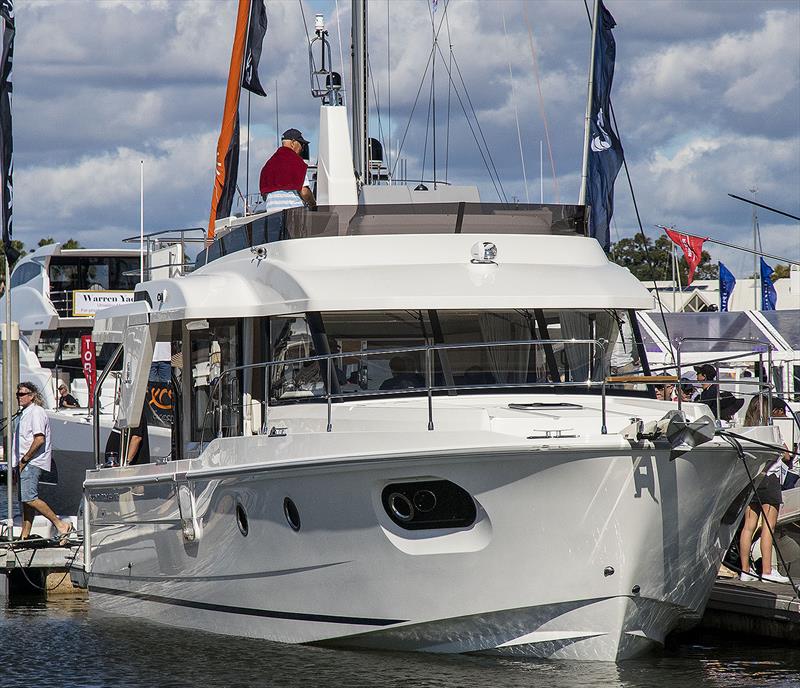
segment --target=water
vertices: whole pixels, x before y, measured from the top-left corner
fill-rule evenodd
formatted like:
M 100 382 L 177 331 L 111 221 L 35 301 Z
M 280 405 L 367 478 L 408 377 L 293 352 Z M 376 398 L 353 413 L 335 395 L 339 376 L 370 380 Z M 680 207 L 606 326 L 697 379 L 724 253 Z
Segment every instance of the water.
M 476 656 L 344 650 L 282 644 L 180 629 L 92 610 L 87 599 L 57 599 L 47 602 L 31 599 L 0 607 L 0 688 L 40 685 L 50 688 L 183 688 L 318 687 L 477 688 L 578 688 L 599 687 L 650 688 L 747 687 L 780 688 L 800 685 L 800 647 L 774 641 L 716 635 L 696 631 L 668 641 L 667 647 L 641 659 L 617 663 L 552 661 Z M 5 494 L 3 490 L 0 506 L 5 517 Z
M 226 688 L 260 686 L 395 686 L 399 688 L 490 687 L 585 688 L 589 686 L 660 687 L 681 688 L 759 686 L 767 687 L 800 686 L 800 649 L 777 643 L 728 638 L 694 633 L 668 643 L 668 647 L 643 659 L 619 663 L 542 661 L 475 656 L 336 650 L 318 647 L 296 646 L 183 630 L 90 610 L 86 599 L 13 604 L 4 609 L 0 618 L 0 685 L 6 687 L 30 685 L 57 686 L 65 688 L 102 687 Z

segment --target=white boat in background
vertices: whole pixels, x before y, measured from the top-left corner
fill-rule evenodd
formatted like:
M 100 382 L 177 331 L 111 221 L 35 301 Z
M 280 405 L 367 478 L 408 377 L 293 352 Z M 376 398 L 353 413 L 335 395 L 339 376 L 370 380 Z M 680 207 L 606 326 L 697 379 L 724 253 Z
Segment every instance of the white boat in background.
M 81 336 L 91 335 L 95 315 L 110 305 L 132 301 L 140 273 L 140 253 L 138 249 L 65 249 L 59 242 L 43 246 L 24 256 L 15 265 L 10 278 L 12 320 L 18 323 L 20 331 L 19 358 L 19 381 L 33 381 L 41 391 L 51 424 L 53 454 L 52 469 L 42 477 L 41 496 L 59 514 L 76 515 L 80 505 L 85 471 L 95 466 L 92 450 L 92 416 L 89 407 L 89 392 L 81 361 Z M 104 444 L 114 424 L 115 401 L 118 394 L 118 375 L 112 375 L 102 389 L 100 422 Z M 152 427 L 150 440 L 159 452 L 168 451 L 170 439 L 168 430 Z M 78 402 L 79 408 L 58 408 L 58 385 L 65 383 Z M 97 370 L 103 370 L 114 347 L 97 347 Z M 153 253 L 152 257 L 161 261 L 167 256 L 177 257 L 179 249 L 172 247 L 166 252 Z M 0 299 L 0 310 L 5 308 L 4 295 Z
M 629 272 L 609 262 L 597 241 L 586 236 L 586 209 L 580 206 L 482 204 L 475 189 L 410 190 L 396 185 L 357 185 L 350 154 L 346 112 L 333 89 L 321 105 L 317 207 L 256 214 L 220 223 L 216 241 L 198 258 L 196 271 L 179 278 L 149 280 L 137 286 L 135 302 L 105 310 L 95 319 L 94 340 L 117 345 L 123 368 L 119 425 L 137 427 L 154 345 L 173 341 L 178 408 L 173 428 L 175 450 L 148 465 L 91 470 L 86 473 L 82 524 L 84 561 L 74 579 L 88 585 L 92 606 L 188 628 L 280 641 L 437 652 L 478 652 L 553 658 L 613 660 L 635 657 L 661 643 L 670 630 L 699 621 L 722 559 L 751 494 L 750 480 L 776 453 L 745 441 L 742 456 L 718 434 L 707 405 L 656 401 L 636 314 L 652 307 L 652 297 Z M 611 355 L 623 319 L 629 322 L 645 375 L 631 379 L 610 376 Z M 778 438 L 774 426 L 736 428 L 743 436 L 770 444 Z

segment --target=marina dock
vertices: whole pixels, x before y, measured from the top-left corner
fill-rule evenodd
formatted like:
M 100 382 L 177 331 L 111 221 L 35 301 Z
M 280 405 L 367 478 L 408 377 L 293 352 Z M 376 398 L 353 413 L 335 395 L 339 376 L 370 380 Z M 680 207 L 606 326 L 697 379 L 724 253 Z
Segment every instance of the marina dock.
M 0 547 L 0 599 L 10 600 L 17 596 L 42 595 L 46 598 L 68 595 L 85 595 L 86 591 L 73 587 L 69 574 L 70 568 L 80 547 L 79 543 L 66 546 L 23 546 L 18 542 L 13 543 L 3 542 Z
M 791 585 L 759 581 L 745 582 L 735 579 L 718 579 L 715 583 L 704 615 L 700 627 L 741 634 L 745 636 L 759 636 L 795 642 L 800 641 L 800 598 L 793 590 Z

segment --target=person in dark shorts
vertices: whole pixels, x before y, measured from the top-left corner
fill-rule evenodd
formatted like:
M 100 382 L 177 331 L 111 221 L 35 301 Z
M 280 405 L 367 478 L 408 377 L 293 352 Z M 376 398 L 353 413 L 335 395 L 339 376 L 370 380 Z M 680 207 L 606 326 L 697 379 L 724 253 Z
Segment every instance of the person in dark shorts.
M 779 511 L 782 502 L 781 485 L 781 476 L 785 470 L 784 465 L 790 459 L 787 451 L 766 469 L 751 501 L 746 508 L 739 544 L 741 568 L 740 579 L 744 581 L 756 580 L 756 572 L 750 568 L 750 554 L 752 542 L 758 523 L 759 515 L 763 516 L 760 537 L 760 546 L 762 566 L 762 580 L 783 583 L 788 582 L 789 578 L 780 574 L 772 562 L 773 534 L 776 525 Z M 758 395 L 751 400 L 745 416 L 745 425 L 760 425 L 768 415 L 766 396 Z

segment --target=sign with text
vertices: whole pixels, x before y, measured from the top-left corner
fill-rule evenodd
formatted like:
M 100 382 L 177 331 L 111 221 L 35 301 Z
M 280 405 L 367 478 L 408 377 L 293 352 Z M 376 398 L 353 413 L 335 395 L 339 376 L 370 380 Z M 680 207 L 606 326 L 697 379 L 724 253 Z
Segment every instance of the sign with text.
M 91 335 L 81 335 L 81 358 L 84 375 L 86 379 L 89 399 L 89 408 L 93 408 L 94 394 L 97 376 L 96 371 L 96 351 L 95 344 L 92 340 Z
M 82 290 L 75 290 L 73 293 L 73 304 L 72 315 L 75 317 L 92 317 L 99 311 L 108 307 L 130 302 L 134 301 L 134 291 Z

